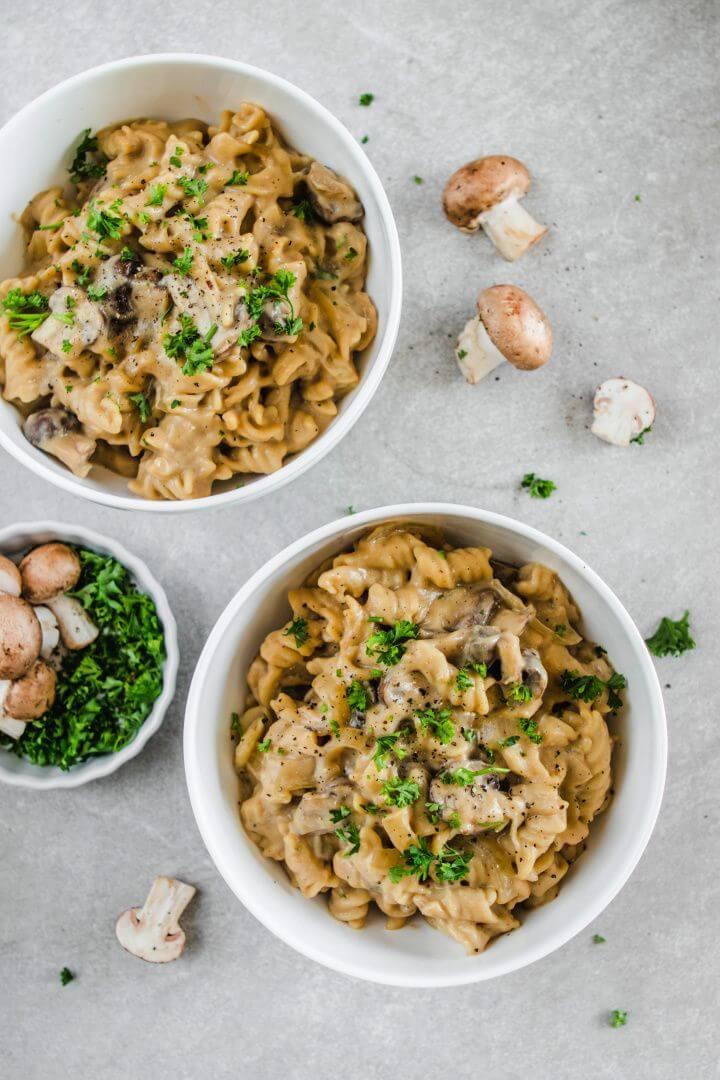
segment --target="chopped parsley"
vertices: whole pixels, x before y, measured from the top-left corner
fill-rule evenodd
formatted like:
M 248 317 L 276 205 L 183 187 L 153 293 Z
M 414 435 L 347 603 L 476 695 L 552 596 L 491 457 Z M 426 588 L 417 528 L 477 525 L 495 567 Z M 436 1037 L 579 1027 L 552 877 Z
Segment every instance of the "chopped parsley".
M 222 265 L 229 269 L 246 261 L 250 258 L 250 252 L 246 249 L 241 249 L 228 255 L 221 257 L 220 261 Z
M 350 816 L 351 812 L 350 806 L 342 805 L 337 808 L 330 810 L 330 818 L 332 823 L 336 824 L 341 821 Z
M 174 409 L 178 407 L 181 403 L 182 402 L 178 399 L 174 399 L 171 403 L 171 409 Z
M 437 824 L 439 821 L 444 807 L 442 803 L 434 802 L 425 802 L 425 813 L 432 824 Z
M 246 186 L 249 178 L 249 173 L 246 171 L 233 170 L 232 174 L 226 186 Z
M 184 152 L 184 148 L 176 145 L 174 153 L 169 159 L 169 162 L 173 167 L 178 168 L 182 166 L 181 157 Z
M 240 717 L 237 712 L 231 712 L 231 718 L 230 729 L 233 736 L 237 738 L 241 738 L 243 734 L 242 726 Z
M 265 304 L 269 301 L 285 301 L 291 312 L 284 321 L 277 321 L 273 328 L 276 334 L 286 336 L 296 336 L 303 328 L 302 318 L 296 317 L 293 304 L 289 296 L 289 291 L 296 281 L 296 275 L 282 267 L 266 283 L 255 286 L 244 296 L 244 303 L 248 313 L 254 324 L 240 335 L 239 344 L 247 344 L 262 333 L 257 322 L 262 315 Z M 254 335 L 247 340 L 243 340 L 243 335 L 247 335 L 252 330 Z
M 505 739 L 500 741 L 498 745 L 501 749 L 514 746 L 519 740 L 520 736 L 516 735 L 512 735 Z
M 366 92 L 359 95 L 359 104 L 362 106 L 367 107 L 371 105 L 374 100 L 375 95 L 372 93 Z
M 435 857 L 428 847 L 426 839 L 422 836 L 417 844 L 412 844 L 403 851 L 403 861 L 390 868 L 388 875 L 392 883 L 397 883 L 405 877 L 417 875 L 421 882 L 428 879 L 431 867 Z
M 67 354 L 71 351 L 72 347 L 72 342 L 68 339 L 63 339 L 61 346 L 63 352 Z
M 210 343 L 217 330 L 217 326 L 213 325 L 205 336 L 201 335 L 191 316 L 181 312 L 179 318 L 181 329 L 177 333 L 164 335 L 163 344 L 166 354 L 172 359 L 185 361 L 182 368 L 183 374 L 191 376 L 212 368 L 214 360 L 214 353 Z
M 391 666 L 398 663 L 406 651 L 405 642 L 417 638 L 419 630 L 417 624 L 407 620 L 400 620 L 395 622 L 391 629 L 378 630 L 369 636 L 366 645 L 366 651 L 368 655 L 376 657 L 379 662 Z M 376 618 L 370 619 L 374 622 L 382 621 Z
M 312 223 L 315 219 L 315 215 L 311 204 L 307 199 L 303 199 L 294 204 L 291 210 L 293 216 L 306 223 Z
M 598 933 L 593 934 L 593 941 L 595 944 L 606 943 L 606 938 Z
M 208 186 L 207 182 L 201 178 L 192 178 L 185 176 L 179 176 L 177 180 L 178 185 L 182 187 L 187 198 L 196 198 L 202 206 Z
M 519 703 L 526 703 L 532 700 L 532 693 L 531 688 L 521 683 L 512 686 L 508 695 L 509 700 Z
M 473 852 L 462 852 L 446 844 L 440 850 L 435 860 L 434 870 L 435 876 L 439 882 L 457 882 L 467 877 Z M 453 828 L 459 827 L 450 822 Z
M 346 693 L 348 705 L 350 709 L 365 713 L 371 704 L 370 693 L 360 680 L 353 679 Z
M 396 745 L 400 737 L 400 734 L 388 734 L 377 738 L 373 755 L 373 761 L 378 770 L 384 768 L 388 763 L 391 753 L 400 760 L 407 755 L 407 751 L 403 748 Z
M 83 650 L 70 652 L 65 656 L 57 683 L 55 703 L 38 721 L 30 721 L 19 739 L 4 748 L 41 766 L 54 765 L 63 770 L 91 757 L 118 751 L 132 741 L 149 714 L 162 690 L 165 653 L 164 635 L 152 598 L 138 591 L 126 568 L 113 558 L 77 548 L 81 563 L 81 575 L 77 586 L 70 594 L 82 604 L 100 632 L 96 640 Z
M 60 982 L 63 987 L 69 984 L 75 977 L 68 967 L 63 967 L 59 974 Z
M 96 233 L 100 239 L 120 239 L 125 218 L 121 211 L 122 199 L 117 199 L 107 207 L 94 202 L 90 203 L 87 216 L 87 227 Z
M 443 708 L 437 711 L 431 708 L 423 710 L 416 710 L 415 714 L 419 721 L 421 728 L 424 733 L 430 732 L 441 744 L 445 745 L 452 741 L 455 734 L 455 726 L 451 719 L 452 711 L 448 708 Z
M 194 253 L 191 247 L 185 247 L 182 255 L 176 257 L 173 262 L 173 269 L 182 276 L 187 276 L 193 264 Z
M 104 298 L 108 292 L 108 288 L 105 286 L 98 286 L 90 285 L 87 290 L 88 298 L 96 302 Z
M 64 219 L 47 224 L 37 226 L 37 231 L 56 231 L 60 229 L 64 223 Z
M 335 835 L 343 842 L 349 845 L 348 850 L 344 853 L 345 857 L 349 857 L 359 851 L 361 839 L 358 826 L 353 822 L 348 823 L 335 829 Z
M 596 700 L 607 688 L 608 694 L 608 703 L 611 709 L 615 710 L 623 704 L 618 692 L 627 687 L 627 681 L 623 675 L 616 672 L 612 674 L 608 680 L 603 680 L 594 675 L 581 675 L 576 671 L 564 670 L 560 677 L 560 683 L 563 690 L 575 699 L 590 703 Z
M 413 175 L 413 180 L 416 185 L 422 185 L 424 182 L 423 178 L 417 175 Z
M 456 353 L 458 359 L 462 360 L 463 359 L 468 355 L 468 351 L 464 349 L 459 349 Z
M 618 1028 L 626 1025 L 628 1017 L 627 1011 L 616 1009 L 611 1012 L 608 1022 L 612 1028 Z
M 238 343 L 240 346 L 247 347 L 255 340 L 260 337 L 262 332 L 260 326 L 255 324 L 241 332 L 238 338 Z
M 537 721 L 531 718 L 521 718 L 518 722 L 521 729 L 531 742 L 539 745 L 543 740 L 543 736 L 539 731 Z
M 344 256 L 345 261 L 350 261 L 354 259 L 358 256 L 358 251 L 352 246 L 350 246 Z
M 630 444 L 635 443 L 639 445 L 643 445 L 645 435 L 652 432 L 652 425 L 651 425 L 644 428 L 639 434 L 635 436 L 630 439 Z
M 296 617 L 291 622 L 287 629 L 283 632 L 283 636 L 292 636 L 295 642 L 296 647 L 299 648 L 309 639 L 309 634 L 307 620 L 301 617 Z
M 336 738 L 340 736 L 340 727 L 337 720 L 331 718 L 329 721 L 329 725 L 332 735 Z
M 533 473 L 526 473 L 521 483 L 521 487 L 528 490 L 530 495 L 535 498 L 547 499 L 556 490 L 556 486 L 554 482 L 550 480 L 538 477 Z
M 126 245 L 122 247 L 120 254 L 120 260 L 125 262 L 136 263 L 140 263 L 140 256 L 133 249 Z
M 49 315 L 49 306 L 47 297 L 36 290 L 26 294 L 19 288 L 12 288 L 2 300 L 2 308 L 8 319 L 9 326 L 21 337 L 32 332 L 40 326 Z
M 460 669 L 456 677 L 456 686 L 459 691 L 470 689 L 474 686 L 474 681 L 470 672 L 480 675 L 484 679 L 487 675 L 487 664 L 483 663 L 472 663 Z
M 103 176 L 109 159 L 103 152 L 99 151 L 97 135 L 92 135 L 90 128 L 83 130 L 80 142 L 77 147 L 69 170 L 72 181 L 76 184 L 86 180 L 99 178 Z
M 440 777 L 441 781 L 446 784 L 464 787 L 470 786 L 474 781 L 476 777 L 491 774 L 506 774 L 510 772 L 508 768 L 497 766 L 488 766 L 478 770 L 472 770 L 465 767 L 461 767 L 454 771 L 446 772 Z
M 91 275 L 91 267 L 83 265 L 78 259 L 74 259 L 71 264 L 71 267 L 76 275 L 76 284 L 81 287 L 85 287 Z
M 150 405 L 145 394 L 141 392 L 128 395 L 129 399 L 136 407 L 140 415 L 141 422 L 145 423 L 150 419 L 151 413 Z
M 420 786 L 415 780 L 406 780 L 399 778 L 393 778 L 383 784 L 382 792 L 386 799 L 389 803 L 400 808 L 407 807 L 413 804 L 420 797 Z
M 655 633 L 645 641 L 652 654 L 658 657 L 665 657 L 671 655 L 677 657 L 697 646 L 691 635 L 689 628 L 689 611 L 687 610 L 679 620 L 673 620 L 668 617 L 662 618 Z
M 162 183 L 157 183 L 150 188 L 150 196 L 145 205 L 148 206 L 159 207 L 163 205 L 164 200 L 167 190 L 167 185 Z
M 368 135 L 364 135 L 360 140 L 362 144 L 366 144 L 369 140 L 369 136 Z

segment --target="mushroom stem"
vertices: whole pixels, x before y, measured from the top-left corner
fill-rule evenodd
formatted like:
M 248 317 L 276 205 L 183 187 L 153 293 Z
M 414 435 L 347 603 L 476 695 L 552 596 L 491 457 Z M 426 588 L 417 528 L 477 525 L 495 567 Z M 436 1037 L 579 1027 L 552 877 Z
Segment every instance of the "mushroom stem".
M 492 341 L 478 315 L 468 321 L 458 337 L 456 352 L 457 361 L 461 371 L 468 383 L 475 384 L 497 367 L 506 359 Z
M 531 246 L 539 241 L 548 230 L 537 222 L 521 205 L 517 195 L 512 194 L 479 215 L 478 220 L 481 226 L 502 256 L 509 261 L 514 261 L 521 257 Z
M 77 650 L 85 648 L 97 638 L 99 631 L 86 612 L 83 606 L 75 598 L 65 595 L 61 595 L 47 601 L 47 606 L 56 618 L 62 643 L 70 650 Z
M 10 717 L 4 710 L 4 702 L 12 684 L 10 680 L 0 680 L 0 732 L 15 740 L 19 739 L 22 735 L 27 724 L 22 720 Z
M 154 880 L 150 891 L 142 908 L 129 909 L 122 913 L 116 922 L 116 934 L 120 943 L 127 951 L 149 962 L 162 963 L 177 959 L 182 953 L 185 943 L 185 934 L 179 925 L 179 918 L 195 894 L 196 888 L 180 881 L 159 875 Z

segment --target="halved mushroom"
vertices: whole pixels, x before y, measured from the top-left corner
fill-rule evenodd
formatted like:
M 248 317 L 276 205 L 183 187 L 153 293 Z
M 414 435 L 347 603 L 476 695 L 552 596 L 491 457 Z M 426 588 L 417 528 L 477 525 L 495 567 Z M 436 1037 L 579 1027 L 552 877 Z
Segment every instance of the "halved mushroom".
M 449 180 L 443 193 L 443 205 L 446 215 L 453 225 L 467 232 L 476 232 L 481 226 L 503 257 L 510 261 L 516 260 L 545 235 L 547 228 L 537 223 L 518 202 L 527 194 L 530 186 L 530 174 L 523 162 L 508 156 L 489 156 L 468 163 L 456 171 Z
M 531 297 L 522 290 L 512 285 L 496 285 L 482 291 L 477 298 L 477 315 L 468 321 L 457 341 L 456 360 L 467 381 L 472 384 L 477 383 L 505 360 L 520 370 L 535 370 L 549 361 L 552 350 L 552 331 L 548 318 Z
M 496 603 L 494 592 L 483 584 L 469 587 L 463 586 L 446 591 L 432 601 L 425 617 L 421 623 L 421 636 L 433 636 L 439 633 L 463 629 L 480 624 L 487 624 Z
M 339 221 L 359 221 L 364 213 L 363 207 L 349 184 L 343 180 L 332 170 L 316 161 L 313 161 L 305 178 L 309 199 L 316 214 L 329 225 Z
M 41 604 L 73 588 L 80 577 L 81 567 L 79 556 L 72 549 L 63 543 L 51 542 L 39 546 L 28 553 L 20 563 L 24 597 L 33 604 Z
M 90 460 L 96 448 L 96 442 L 84 434 L 79 421 L 73 413 L 61 408 L 45 408 L 30 414 L 24 421 L 23 432 L 30 443 L 43 451 L 56 457 L 76 475 L 83 477 L 89 473 L 91 466 Z
M 39 656 L 42 642 L 42 634 L 40 624 L 30 604 L 23 599 L 5 594 L 0 596 L 0 679 L 18 679 L 27 673 Z
M 74 598 L 65 595 L 61 595 L 47 601 L 47 605 L 54 615 L 57 621 L 62 642 L 65 647 L 73 651 L 85 648 L 97 638 L 99 631 L 97 627 L 90 618 L 81 603 Z
M 330 812 L 336 810 L 342 805 L 352 805 L 353 791 L 351 785 L 343 779 L 332 782 L 324 789 L 303 794 L 292 816 L 293 831 L 300 835 L 332 833 L 336 827 Z
M 4 703 L 8 692 L 12 684 L 10 680 L 0 680 L 0 732 L 15 740 L 20 738 L 24 732 L 26 727 L 26 722 L 11 717 L 4 711 Z
M 82 289 L 71 287 L 61 287 L 52 294 L 49 300 L 50 315 L 31 335 L 33 340 L 56 356 L 68 360 L 74 359 L 89 345 L 96 341 L 105 328 L 104 318 L 98 306 L 89 300 L 86 293 Z
M 120 915 L 116 923 L 116 935 L 122 947 L 134 955 L 149 962 L 164 963 L 177 959 L 183 952 L 187 936 L 179 925 L 179 918 L 196 893 L 195 888 L 178 880 L 158 875 L 154 880 L 150 891 L 143 907 L 128 909 Z
M 616 377 L 607 380 L 598 386 L 594 399 L 594 419 L 591 429 L 592 433 L 604 441 L 616 446 L 627 447 L 634 441 L 640 441 L 640 437 L 650 429 L 654 423 L 656 410 L 654 400 L 648 391 L 638 383 L 623 377 Z
M 34 610 L 40 624 L 42 634 L 41 655 L 44 660 L 48 660 L 59 644 L 60 637 L 58 623 L 53 613 L 48 607 L 40 605 L 35 605 Z
M 37 660 L 25 675 L 11 683 L 4 700 L 3 707 L 6 714 L 13 719 L 28 721 L 41 717 L 52 705 L 55 699 L 56 685 L 56 673 L 42 660 Z
M 0 555 L 0 594 L 7 594 L 15 597 L 19 597 L 21 593 L 21 577 L 20 572 L 16 564 L 7 557 Z

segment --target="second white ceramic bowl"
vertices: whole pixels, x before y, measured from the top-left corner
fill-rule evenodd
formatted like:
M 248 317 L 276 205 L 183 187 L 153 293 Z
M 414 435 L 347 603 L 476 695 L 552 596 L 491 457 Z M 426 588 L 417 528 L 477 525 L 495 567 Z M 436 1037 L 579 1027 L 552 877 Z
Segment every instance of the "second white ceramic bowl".
M 663 702 L 657 676 L 640 633 L 613 592 L 580 558 L 552 539 L 517 521 L 470 507 L 432 503 L 384 507 L 336 521 L 300 539 L 272 559 L 242 587 L 220 617 L 200 656 L 187 703 L 184 739 L 185 768 L 192 806 L 205 844 L 228 885 L 251 912 L 283 941 L 314 960 L 344 973 L 379 983 L 417 987 L 457 985 L 485 980 L 521 968 L 558 948 L 590 923 L 614 897 L 634 869 L 650 837 L 660 806 L 665 778 L 667 742 Z M 553 903 L 523 914 L 522 927 L 498 939 L 479 957 L 467 957 L 460 946 L 419 920 L 401 931 L 386 931 L 380 918 L 371 919 L 363 931 L 355 931 L 331 918 L 324 900 L 308 901 L 292 888 L 280 865 L 263 858 L 240 824 L 230 729 L 230 713 L 242 710 L 247 669 L 265 635 L 288 618 L 287 593 L 321 562 L 347 548 L 370 527 L 389 519 L 442 528 L 453 544 L 490 546 L 498 558 L 514 564 L 540 560 L 558 573 L 580 607 L 586 636 L 604 645 L 614 666 L 628 677 L 625 705 L 617 726 L 619 738 L 614 757 L 614 798 L 592 827 L 587 850 L 570 871 Z
M 163 670 L 163 688 L 151 712 L 131 742 L 115 753 L 90 758 L 64 771 L 55 766 L 40 766 L 0 748 L 0 781 L 11 785 L 36 789 L 72 788 L 110 774 L 141 752 L 149 739 L 160 727 L 174 695 L 179 661 L 176 623 L 163 588 L 144 563 L 116 541 L 84 527 L 44 520 L 16 524 L 0 529 L 0 554 L 13 558 L 35 546 L 52 541 L 58 541 L 87 548 L 102 554 L 112 556 L 127 568 L 134 583 L 139 590 L 150 595 L 155 605 L 163 630 L 166 654 Z
M 354 137 L 325 107 L 284 79 L 250 65 L 225 58 L 185 53 L 132 57 L 88 70 L 63 82 L 31 102 L 0 130 L 0 160 L 13 165 L 0 171 L 0 279 L 17 275 L 24 262 L 22 230 L 15 220 L 32 196 L 51 185 L 68 183 L 67 166 L 82 129 L 96 129 L 133 117 L 196 118 L 215 123 L 223 110 L 249 99 L 267 109 L 290 144 L 342 173 L 354 186 L 365 208 L 364 226 L 370 251 L 367 289 L 378 311 L 378 329 L 375 339 L 360 357 L 361 378 L 357 387 L 340 402 L 338 415 L 322 435 L 275 473 L 225 485 L 209 497 L 184 501 L 147 500 L 130 494 L 123 478 L 96 466 L 86 479 L 77 478 L 53 458 L 33 447 L 22 434 L 20 413 L 0 398 L 0 444 L 16 459 L 59 488 L 102 504 L 125 509 L 170 513 L 198 510 L 249 501 L 276 491 L 325 456 L 353 426 L 377 390 L 393 350 L 400 320 L 402 285 L 400 245 L 390 205 L 375 170 Z

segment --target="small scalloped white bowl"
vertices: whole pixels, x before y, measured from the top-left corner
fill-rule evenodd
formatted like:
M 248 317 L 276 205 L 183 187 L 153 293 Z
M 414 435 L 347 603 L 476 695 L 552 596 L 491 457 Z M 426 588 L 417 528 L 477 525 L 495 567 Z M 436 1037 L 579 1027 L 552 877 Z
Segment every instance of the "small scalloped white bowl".
M 323 458 L 353 426 L 371 400 L 389 363 L 399 328 L 402 294 L 401 252 L 396 226 L 387 196 L 368 157 L 348 130 L 323 106 L 306 93 L 280 77 L 236 60 L 197 54 L 158 54 L 121 59 L 83 72 L 60 83 L 24 107 L 0 131 L 0 159 L 13 165 L 0 171 L 0 279 L 17 275 L 24 262 L 22 231 L 16 219 L 33 195 L 49 186 L 67 183 L 67 166 L 81 131 L 140 116 L 176 119 L 192 117 L 215 123 L 223 110 L 243 100 L 254 100 L 267 109 L 291 145 L 341 172 L 353 184 L 365 208 L 364 227 L 370 244 L 367 289 L 378 311 L 377 337 L 359 358 L 361 377 L 357 387 L 340 401 L 336 418 L 314 442 L 274 473 L 246 480 L 226 481 L 207 497 L 182 501 L 144 499 L 129 493 L 125 479 L 96 466 L 86 479 L 79 478 L 24 439 L 19 412 L 0 398 L 0 445 L 19 462 L 60 489 L 95 502 L 121 509 L 166 513 L 180 513 L 243 503 L 277 491 Z
M 519 969 L 557 949 L 595 919 L 622 887 L 642 855 L 659 813 L 666 771 L 667 741 L 664 707 L 657 675 L 640 633 L 614 593 L 579 557 L 551 538 L 513 519 L 467 506 L 431 503 L 388 506 L 337 520 L 296 541 L 258 570 L 231 600 L 211 632 L 197 665 L 187 702 L 184 737 L 185 770 L 192 806 L 205 845 L 227 884 L 253 915 L 278 937 L 304 955 L 342 973 L 379 983 L 409 987 L 453 986 L 482 981 Z M 265 859 L 243 831 L 238 814 L 239 783 L 234 772 L 229 725 L 231 712 L 242 710 L 246 671 L 264 636 L 288 618 L 287 589 L 295 587 L 325 559 L 345 550 L 368 528 L 388 520 L 441 527 L 453 544 L 490 546 L 500 559 L 518 564 L 536 559 L 556 570 L 578 603 L 586 636 L 603 644 L 616 668 L 627 676 L 626 703 L 616 728 L 620 736 L 614 755 L 614 798 L 592 826 L 587 848 L 562 884 L 557 898 L 546 906 L 523 913 L 520 928 L 494 941 L 482 955 L 470 958 L 458 944 L 418 919 L 400 931 L 387 931 L 380 916 L 371 917 L 366 928 L 357 932 L 331 918 L 324 900 L 307 901 L 292 887 L 279 864 Z
M 14 524 L 0 529 L 0 554 L 14 557 L 37 545 L 55 540 L 88 548 L 101 554 L 112 556 L 128 569 L 132 580 L 140 591 L 149 594 L 153 599 L 164 634 L 166 657 L 163 668 L 163 688 L 151 711 L 133 740 L 118 752 L 91 758 L 64 771 L 55 766 L 39 766 L 4 749 L 0 749 L 0 781 L 10 785 L 35 789 L 74 788 L 90 781 L 108 776 L 140 753 L 152 735 L 159 729 L 174 695 L 179 661 L 176 623 L 163 588 L 151 573 L 145 563 L 116 541 L 85 527 L 47 520 Z

